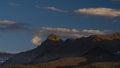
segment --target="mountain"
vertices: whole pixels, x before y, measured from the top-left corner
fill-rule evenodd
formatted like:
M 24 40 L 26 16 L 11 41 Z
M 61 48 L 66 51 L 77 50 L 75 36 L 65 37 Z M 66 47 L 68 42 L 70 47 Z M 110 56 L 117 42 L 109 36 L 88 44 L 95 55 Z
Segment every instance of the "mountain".
M 33 64 L 47 62 L 58 60 L 65 57 L 85 57 L 87 60 L 87 62 L 100 61 L 120 61 L 120 32 L 117 33 L 105 35 L 92 35 L 88 37 L 83 37 L 75 39 L 68 39 L 64 41 L 60 39 L 60 37 L 54 34 L 50 34 L 48 37 L 41 45 L 34 49 L 24 52 L 23 52 L 16 54 L 10 58 L 5 62 L 3 63 L 4 65 L 7 64 Z
M 117 32 L 113 34 L 101 35 L 91 35 L 90 38 L 91 38 L 95 41 L 100 41 L 107 40 L 120 39 L 120 32 Z
M 4 52 L 0 52 L 0 64 L 4 63 L 4 62 L 10 58 L 13 54 Z

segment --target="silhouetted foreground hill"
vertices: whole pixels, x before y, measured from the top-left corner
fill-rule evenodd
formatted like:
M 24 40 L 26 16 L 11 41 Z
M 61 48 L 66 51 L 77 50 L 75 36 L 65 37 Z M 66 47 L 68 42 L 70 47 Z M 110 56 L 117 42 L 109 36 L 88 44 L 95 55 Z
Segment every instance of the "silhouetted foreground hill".
M 0 66 L 0 68 L 120 68 L 120 62 L 108 61 L 110 62 L 93 62 L 92 64 L 92 62 L 88 64 L 84 64 L 84 61 L 87 60 L 83 57 L 66 57 L 68 58 L 63 58 L 56 60 L 43 63 L 34 64 L 20 65 L 21 64 L 17 65 L 19 64 L 13 65 L 15 64 L 8 65 Z
M 13 54 L 4 52 L 0 52 L 0 64 L 4 63 L 4 62 L 10 58 L 12 55 L 13 57 Z
M 11 53 L 4 52 L 0 52 L 0 55 L 11 55 Z
M 5 62 L 3 65 L 8 64 L 33 64 L 42 63 L 40 64 L 46 63 L 46 64 L 50 62 L 54 62 L 53 67 L 55 63 L 56 65 L 58 60 L 60 62 L 65 61 L 63 62 L 64 64 L 67 63 L 69 65 L 71 65 L 75 63 L 75 64 L 80 65 L 88 64 L 94 62 L 108 62 L 113 61 L 111 62 L 115 61 L 119 62 L 120 60 L 120 32 L 118 32 L 118 33 L 106 35 L 93 35 L 88 37 L 84 37 L 75 39 L 68 39 L 64 41 L 60 39 L 57 35 L 53 34 L 49 36 L 48 37 L 41 45 L 36 48 L 35 49 L 24 52 L 23 52 L 16 54 Z M 82 58 L 83 56 L 84 60 L 82 63 L 81 60 L 76 60 L 67 62 L 64 58 L 68 59 L 67 58 L 67 57 L 71 57 L 73 58 L 68 60 L 71 60 L 77 58 L 75 57 Z M 62 59 L 62 61 L 59 60 Z M 63 63 L 58 63 L 61 64 Z

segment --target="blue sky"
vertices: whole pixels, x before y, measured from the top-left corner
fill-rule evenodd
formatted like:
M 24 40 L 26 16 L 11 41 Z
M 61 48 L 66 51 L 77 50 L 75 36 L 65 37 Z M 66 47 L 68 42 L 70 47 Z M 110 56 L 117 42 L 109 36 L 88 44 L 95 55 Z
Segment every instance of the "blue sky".
M 1 0 L 0 3 L 0 51 L 4 52 L 19 52 L 29 50 L 34 48 L 44 40 L 48 34 L 53 33 L 59 34 L 62 37 L 75 37 L 88 36 L 92 34 L 103 34 L 108 33 L 119 32 L 120 30 L 120 26 L 119 28 L 120 22 L 120 0 Z

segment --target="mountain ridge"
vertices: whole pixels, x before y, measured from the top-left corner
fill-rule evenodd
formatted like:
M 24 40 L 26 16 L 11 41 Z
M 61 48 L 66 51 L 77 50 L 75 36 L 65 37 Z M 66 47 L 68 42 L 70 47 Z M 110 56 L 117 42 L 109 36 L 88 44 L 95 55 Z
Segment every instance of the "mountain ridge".
M 9 59 L 5 62 L 2 64 L 30 64 L 41 63 L 50 61 L 58 59 L 64 57 L 75 57 L 86 56 L 85 54 L 89 52 L 89 50 L 93 49 L 94 52 L 94 49 L 92 48 L 98 47 L 96 48 L 100 48 L 100 50 L 105 49 L 105 55 L 109 56 L 113 56 L 114 57 L 109 57 L 111 58 L 115 58 L 119 59 L 118 56 L 120 56 L 120 54 L 116 52 L 120 51 L 120 32 L 116 34 L 103 35 L 98 37 L 98 35 L 94 35 L 87 37 L 83 37 L 75 39 L 68 39 L 64 41 L 62 40 L 56 40 L 58 41 L 51 39 L 53 40 L 49 39 L 46 39 L 41 45 L 34 49 L 24 52 L 19 53 L 15 55 Z M 108 51 L 112 54 L 106 54 L 106 51 Z M 105 59 L 107 59 L 103 57 L 99 60 Z M 55 35 L 56 37 L 52 37 L 54 38 L 58 37 L 59 36 Z M 102 36 L 102 41 L 101 39 L 99 40 L 97 39 L 101 38 Z M 87 56 L 87 58 L 88 60 L 90 56 Z M 106 37 L 104 39 L 104 36 L 108 36 Z M 97 57 L 98 57 L 102 55 L 98 55 Z M 93 57 L 96 58 L 96 56 Z M 114 56 L 112 55 L 116 55 Z

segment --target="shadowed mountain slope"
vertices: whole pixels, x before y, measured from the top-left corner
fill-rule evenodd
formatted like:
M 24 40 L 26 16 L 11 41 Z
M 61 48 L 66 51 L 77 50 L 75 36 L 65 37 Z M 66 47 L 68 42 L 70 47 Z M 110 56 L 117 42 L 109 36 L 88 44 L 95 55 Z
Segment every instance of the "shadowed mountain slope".
M 75 39 L 68 39 L 64 41 L 60 39 L 60 37 L 54 34 L 49 35 L 48 37 L 41 45 L 34 49 L 24 52 L 23 52 L 16 54 L 5 62 L 4 64 L 30 64 L 41 63 L 55 60 L 66 57 L 79 57 L 83 56 L 87 58 L 88 62 L 90 59 L 90 61 L 99 59 L 99 61 L 103 59 L 108 61 L 109 59 L 111 62 L 112 59 L 117 58 L 114 60 L 120 60 L 119 58 L 120 56 L 120 52 L 119 54 L 120 48 L 120 32 L 118 32 L 118 33 L 106 35 L 94 35 L 87 37 L 83 37 Z M 91 59 L 91 57 L 94 58 L 96 59 Z M 106 58 L 109 57 L 109 58 L 110 59 Z M 110 57 L 108 56 L 112 56 Z

